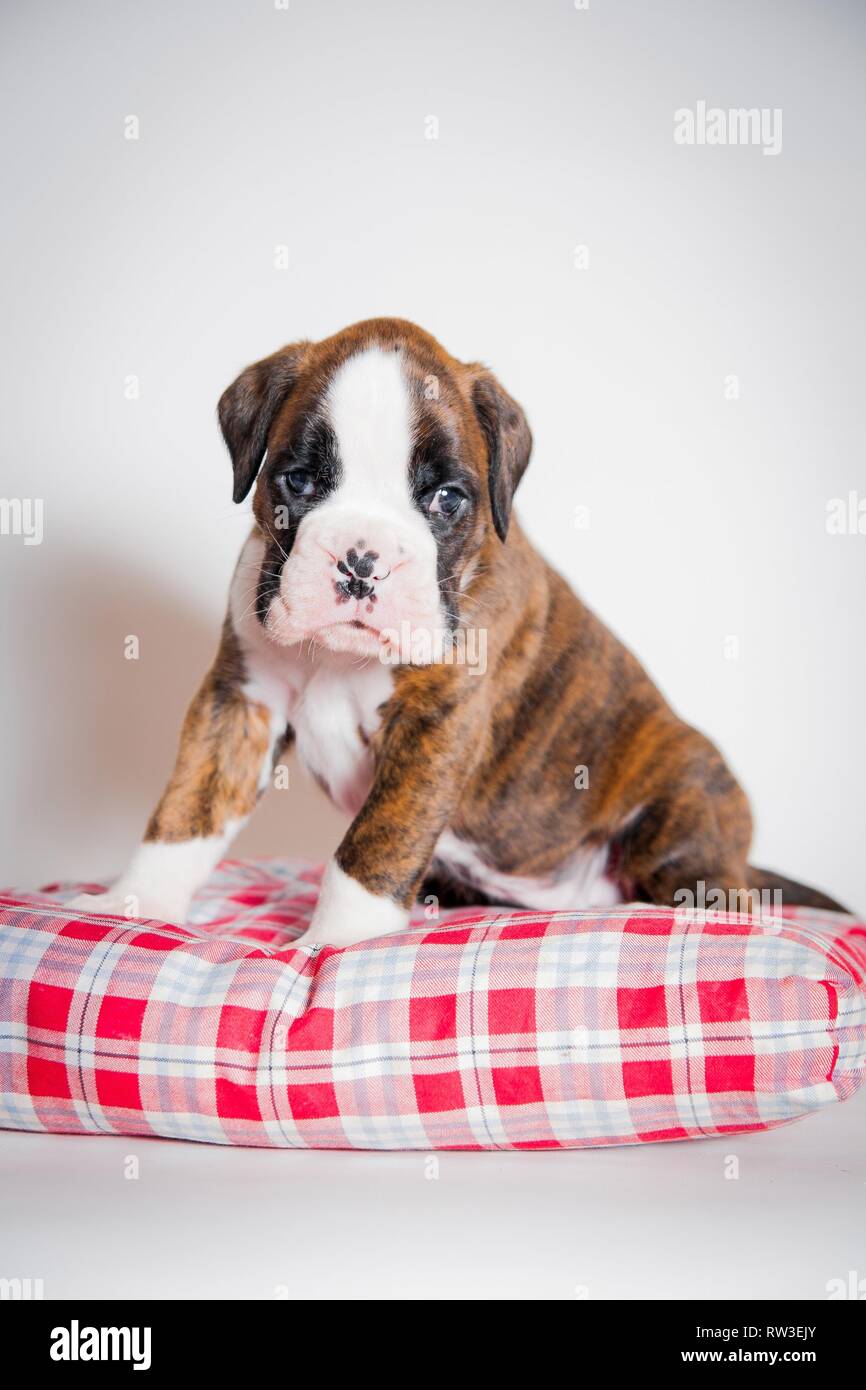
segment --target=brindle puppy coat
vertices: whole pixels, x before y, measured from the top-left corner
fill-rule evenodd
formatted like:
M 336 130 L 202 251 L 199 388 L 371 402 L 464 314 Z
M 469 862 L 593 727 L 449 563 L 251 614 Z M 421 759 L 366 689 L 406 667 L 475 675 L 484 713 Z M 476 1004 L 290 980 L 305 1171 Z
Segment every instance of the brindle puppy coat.
M 101 901 L 102 908 L 182 921 L 192 895 L 270 781 L 271 770 L 290 744 L 353 822 L 328 867 L 308 941 L 341 945 L 400 928 L 429 873 L 440 891 L 552 911 L 638 899 L 672 905 L 675 895 L 781 889 L 788 901 L 833 907 L 825 896 L 748 865 L 752 826 L 748 801 L 714 745 L 675 715 L 639 663 L 532 548 L 512 515 L 512 498 L 531 456 L 531 435 L 523 411 L 483 366 L 456 361 L 428 334 L 404 320 L 378 319 L 359 324 L 319 343 L 299 342 L 246 369 L 220 400 L 219 419 L 234 467 L 234 500 L 243 501 L 255 482 L 254 525 L 236 570 L 219 651 L 185 719 L 176 767 L 126 875 Z M 484 662 L 458 660 L 470 636 L 485 639 Z M 575 787 L 575 768 L 588 768 L 588 786 Z

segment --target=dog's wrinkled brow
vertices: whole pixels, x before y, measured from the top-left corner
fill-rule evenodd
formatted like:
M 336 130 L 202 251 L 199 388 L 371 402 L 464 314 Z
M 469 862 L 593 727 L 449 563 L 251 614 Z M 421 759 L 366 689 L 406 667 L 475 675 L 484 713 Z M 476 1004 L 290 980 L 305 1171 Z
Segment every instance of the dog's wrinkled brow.
M 446 429 L 437 421 L 421 420 L 416 435 L 416 443 L 410 463 L 410 482 L 414 496 L 420 496 L 446 481 L 463 481 L 465 472 L 459 461 L 459 445 Z M 467 474 L 465 481 L 472 481 Z
M 302 466 L 314 469 L 337 469 L 339 464 L 339 452 L 335 434 L 328 422 L 321 416 L 309 416 L 298 421 L 290 436 L 268 461 L 270 473 L 278 473 L 294 466 Z

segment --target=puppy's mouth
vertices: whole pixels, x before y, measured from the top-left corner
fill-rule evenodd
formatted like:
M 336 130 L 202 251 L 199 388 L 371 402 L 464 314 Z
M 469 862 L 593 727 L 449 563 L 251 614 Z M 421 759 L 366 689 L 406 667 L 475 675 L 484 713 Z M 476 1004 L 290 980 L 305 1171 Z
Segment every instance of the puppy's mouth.
M 310 633 L 310 640 L 315 644 L 333 651 L 349 652 L 366 656 L 379 656 L 384 648 L 380 629 L 370 626 L 358 618 L 324 625 Z
M 317 614 L 318 621 L 300 618 L 295 615 L 283 596 L 279 594 L 270 609 L 265 624 L 266 634 L 279 645 L 284 646 L 306 643 L 339 652 L 346 652 L 365 657 L 380 656 L 386 644 L 379 627 L 366 622 L 363 618 L 348 614 L 335 621 L 322 621 L 325 615 Z

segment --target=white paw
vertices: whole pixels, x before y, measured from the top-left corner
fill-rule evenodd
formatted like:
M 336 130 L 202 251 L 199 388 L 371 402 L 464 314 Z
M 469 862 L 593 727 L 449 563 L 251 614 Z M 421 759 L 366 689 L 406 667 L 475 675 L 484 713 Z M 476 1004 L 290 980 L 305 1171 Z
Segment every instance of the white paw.
M 389 898 L 373 894 L 357 881 L 344 873 L 335 860 L 331 860 L 323 878 L 319 899 L 309 928 L 295 943 L 300 946 L 329 945 L 341 948 L 406 929 L 409 917 L 408 911 Z
M 122 917 L 128 919 L 154 919 L 162 921 L 183 923 L 186 908 L 178 911 L 178 905 L 157 899 L 153 894 L 142 895 L 119 887 L 96 894 L 80 894 L 70 900 L 67 906 L 90 914 Z

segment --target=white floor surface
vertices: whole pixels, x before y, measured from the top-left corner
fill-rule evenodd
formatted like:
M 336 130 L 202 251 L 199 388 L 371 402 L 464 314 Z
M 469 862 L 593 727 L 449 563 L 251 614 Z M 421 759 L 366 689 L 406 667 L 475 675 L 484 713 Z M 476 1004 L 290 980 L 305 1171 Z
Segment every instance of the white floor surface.
M 828 1298 L 830 1280 L 866 1286 L 866 1089 L 849 1102 L 772 1132 L 717 1140 L 565 1152 L 421 1154 L 255 1150 L 163 1141 L 0 1132 L 0 1279 L 41 1279 L 44 1298 L 443 1299 Z M 138 1160 L 138 1178 L 125 1177 L 131 1155 Z

